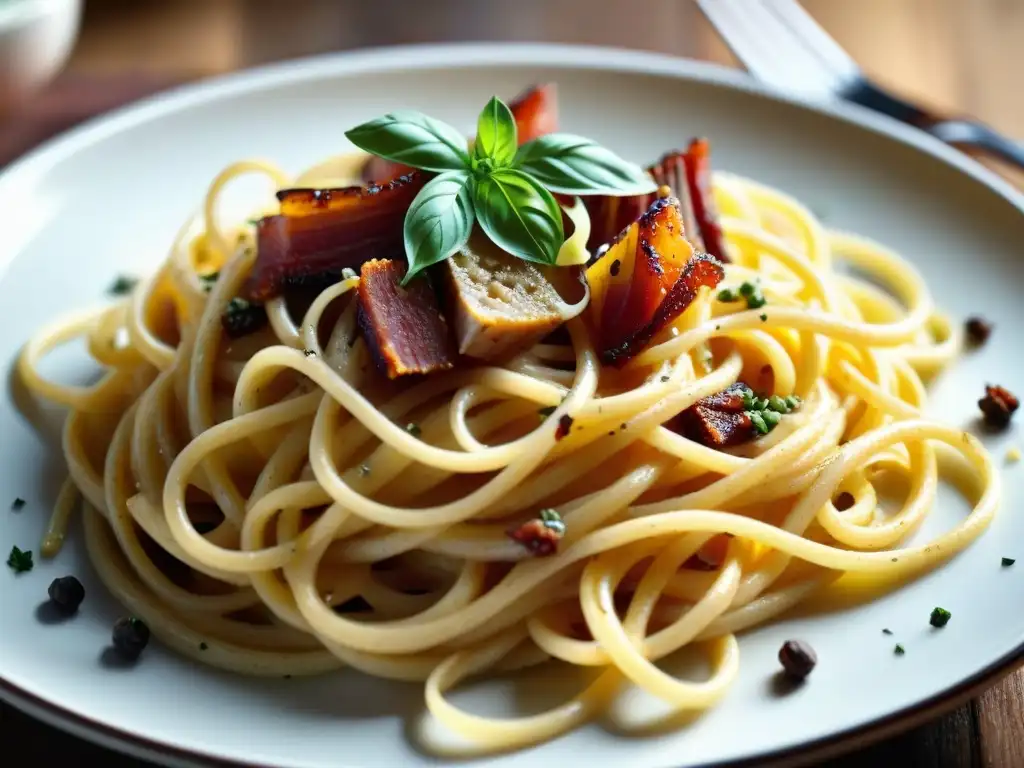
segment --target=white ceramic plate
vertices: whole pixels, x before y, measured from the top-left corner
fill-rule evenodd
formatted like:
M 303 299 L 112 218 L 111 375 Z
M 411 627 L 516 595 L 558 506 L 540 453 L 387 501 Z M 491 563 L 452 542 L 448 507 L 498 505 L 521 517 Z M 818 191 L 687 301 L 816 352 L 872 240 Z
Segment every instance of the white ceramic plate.
M 923 135 L 855 109 L 813 109 L 767 95 L 735 72 L 658 56 L 584 48 L 491 45 L 395 49 L 303 61 L 234 76 L 164 95 L 81 128 L 25 158 L 0 177 L 3 247 L 0 256 L 0 360 L 11 360 L 28 333 L 61 311 L 97 302 L 115 274 L 152 269 L 219 169 L 238 158 L 265 155 L 294 171 L 345 148 L 344 129 L 400 105 L 420 108 L 469 130 L 477 110 L 492 93 L 510 97 L 532 81 L 558 81 L 564 129 L 589 135 L 642 163 L 700 133 L 713 139 L 715 165 L 775 185 L 805 200 L 833 225 L 869 235 L 902 251 L 924 271 L 937 298 L 955 317 L 981 311 L 998 325 L 991 342 L 938 381 L 932 408 L 954 424 L 971 425 L 986 380 L 1024 389 L 1018 343 L 1024 266 L 1024 198 L 990 174 Z M 741 637 L 742 675 L 723 703 L 696 721 L 673 732 L 632 738 L 596 724 L 538 748 L 487 762 L 509 768 L 538 765 L 677 767 L 819 753 L 908 725 L 963 697 L 1020 658 L 1024 638 L 1024 519 L 1013 506 L 1024 490 L 1024 464 L 1005 469 L 1007 503 L 989 533 L 944 568 L 878 601 L 823 615 L 789 618 Z M 106 669 L 100 659 L 119 609 L 102 591 L 78 545 L 23 575 L 0 571 L 0 692 L 13 703 L 88 738 L 177 765 L 204 759 L 280 767 L 436 765 L 409 744 L 423 705 L 421 687 L 380 681 L 347 672 L 312 680 L 251 680 L 214 672 L 152 646 L 133 670 Z M 8 498 L 0 498 L 0 550 L 15 544 L 34 548 L 64 472 L 55 434 L 40 438 L 15 409 L 16 386 L 0 404 L 0 494 L 29 500 L 24 511 L 7 513 Z M 774 696 L 770 683 L 780 642 L 795 635 L 807 639 L 821 658 L 809 684 L 785 697 Z M 50 579 L 67 573 L 82 575 L 89 595 L 78 618 L 57 626 L 35 618 Z M 539 702 L 504 683 L 465 694 L 484 710 L 512 712 Z M 967 507 L 953 496 L 944 498 L 923 535 L 951 524 Z M 84 357 L 69 352 L 54 372 L 64 377 L 85 377 L 90 369 Z M 928 614 L 936 604 L 951 609 L 954 618 L 941 632 L 928 627 Z M 987 440 L 999 459 L 1014 436 Z M 1021 557 L 1016 567 L 1000 568 L 1000 556 Z M 897 639 L 908 649 L 902 658 L 892 654 Z

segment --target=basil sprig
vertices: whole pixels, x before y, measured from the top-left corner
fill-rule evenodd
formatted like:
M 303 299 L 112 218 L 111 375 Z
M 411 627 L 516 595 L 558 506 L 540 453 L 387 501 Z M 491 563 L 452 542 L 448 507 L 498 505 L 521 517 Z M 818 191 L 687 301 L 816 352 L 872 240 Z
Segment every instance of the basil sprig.
M 478 117 L 476 140 L 470 153 L 467 140 L 449 125 L 412 110 L 399 110 L 351 129 L 345 134 L 358 148 L 392 161 L 438 174 L 423 187 L 410 206 L 404 222 L 404 243 L 409 266 L 403 284 L 427 267 L 447 259 L 467 244 L 475 222 L 498 247 L 521 259 L 553 266 L 564 240 L 561 210 L 551 192 L 577 195 L 596 194 L 621 196 L 651 193 L 656 187 L 646 172 L 589 139 L 568 134 L 547 134 L 518 147 L 516 120 L 506 104 L 494 96 Z

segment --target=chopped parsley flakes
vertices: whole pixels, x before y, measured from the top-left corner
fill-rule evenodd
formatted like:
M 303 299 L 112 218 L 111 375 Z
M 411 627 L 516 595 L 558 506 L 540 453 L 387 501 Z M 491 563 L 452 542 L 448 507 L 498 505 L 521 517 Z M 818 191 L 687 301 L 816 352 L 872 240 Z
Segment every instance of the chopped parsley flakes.
M 545 527 L 560 534 L 564 534 L 566 529 L 565 524 L 558 512 L 552 508 L 546 508 L 541 510 L 539 517 Z
M 125 275 L 119 275 L 108 289 L 108 293 L 112 295 L 125 295 L 130 293 L 134 288 L 138 282 L 138 278 Z
M 930 622 L 931 626 L 938 628 L 944 627 L 949 621 L 951 617 L 951 613 L 947 610 L 940 607 L 935 607 L 930 616 Z
M 901 644 L 896 644 L 894 648 L 894 654 L 900 656 L 905 655 L 905 647 Z
M 25 507 L 26 502 L 23 498 L 17 497 L 12 501 L 11 507 L 11 511 L 19 511 Z
M 758 398 L 751 389 L 747 388 L 742 393 L 744 409 L 758 435 L 768 434 L 781 421 L 781 415 L 789 413 L 800 405 L 802 399 L 793 395 L 784 398 L 774 395 L 768 398 Z
M 421 431 L 420 427 L 416 424 L 410 422 L 405 425 L 405 431 L 414 437 L 418 437 L 421 435 Z
M 749 309 L 756 309 L 764 306 L 768 302 L 763 294 L 759 285 L 745 280 L 737 289 L 727 288 L 720 290 L 717 296 L 718 300 L 725 303 L 731 303 L 743 300 L 745 301 Z
M 32 552 L 29 550 L 21 550 L 18 546 L 13 546 L 7 560 L 7 565 L 17 573 L 31 571 L 34 565 Z
M 1015 563 L 1015 559 L 1006 557 L 1002 557 L 1001 560 L 1001 564 L 1003 567 L 1007 567 L 1011 566 Z

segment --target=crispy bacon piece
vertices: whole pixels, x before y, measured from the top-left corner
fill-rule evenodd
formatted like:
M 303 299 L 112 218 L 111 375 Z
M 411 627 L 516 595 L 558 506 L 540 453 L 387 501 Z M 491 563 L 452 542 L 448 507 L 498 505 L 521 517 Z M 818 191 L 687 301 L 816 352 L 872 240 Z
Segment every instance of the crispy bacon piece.
M 675 198 L 661 198 L 655 200 L 645 213 L 626 229 L 603 256 L 587 269 L 587 278 L 591 288 L 591 308 L 596 314 L 606 346 L 615 346 L 651 321 L 658 306 L 679 276 L 681 270 L 692 254 L 692 249 L 684 238 L 679 205 Z
M 359 306 L 358 319 L 364 338 L 379 369 L 393 379 L 404 375 L 429 373 L 453 368 L 455 356 L 451 336 L 446 322 L 438 307 L 435 293 L 426 279 L 413 280 L 406 288 L 399 284 L 406 271 L 406 266 L 399 262 L 375 259 L 362 265 L 358 294 Z
M 531 87 L 522 93 L 509 105 L 516 122 L 518 139 L 520 145 L 544 135 L 558 130 L 557 88 L 554 82 Z
M 695 138 L 691 142 L 685 156 L 685 164 L 686 176 L 694 212 L 704 244 L 704 250 L 722 261 L 728 261 L 718 214 L 712 191 L 712 173 L 710 163 L 710 142 L 704 138 Z
M 591 222 L 591 232 L 587 247 L 594 252 L 601 246 L 612 241 L 620 232 L 638 219 L 658 197 L 657 191 L 646 195 L 625 196 L 617 197 L 596 195 L 583 197 Z M 689 197 L 689 187 L 686 180 L 685 157 L 681 151 L 674 151 L 665 155 L 655 164 L 647 168 L 658 187 L 667 186 L 679 202 L 680 211 L 687 237 L 697 250 L 703 250 L 698 226 Z
M 509 106 L 517 125 L 518 141 L 520 145 L 545 134 L 555 132 L 558 128 L 557 90 L 554 83 L 531 87 L 519 95 Z M 364 181 L 381 183 L 409 173 L 414 170 L 407 166 L 378 157 L 371 157 L 363 168 L 362 177 Z
M 757 431 L 744 408 L 744 394 L 750 389 L 740 381 L 723 391 L 699 400 L 680 414 L 668 426 L 689 438 L 706 446 L 720 448 L 738 445 L 757 437 Z
M 281 205 L 281 214 L 263 218 L 257 225 L 257 258 L 251 274 L 243 289 L 243 296 L 250 301 L 264 301 L 279 294 L 283 287 L 318 276 L 339 274 L 344 267 L 357 268 L 368 259 L 398 256 L 403 253 L 403 220 L 409 206 L 427 179 L 418 172 L 394 180 L 383 186 L 351 187 L 325 190 L 303 189 L 283 190 L 277 194 Z
M 603 362 L 621 366 L 690 305 L 701 286 L 715 287 L 724 275 L 721 264 L 704 254 L 695 256 L 691 244 L 686 240 L 679 200 L 671 198 L 657 198 L 645 213 L 622 233 L 605 253 L 589 267 L 586 274 L 591 290 L 591 310 L 598 333 L 598 346 Z
M 696 250 L 705 251 L 722 262 L 729 262 L 728 255 L 724 246 L 716 208 L 712 197 L 708 141 L 694 138 L 686 151 L 672 150 L 647 169 L 659 187 L 667 186 L 679 201 L 681 213 L 687 237 Z M 658 193 L 651 193 L 647 195 L 621 197 L 591 196 L 583 198 L 591 220 L 591 232 L 587 248 L 595 252 L 638 218 L 653 202 Z

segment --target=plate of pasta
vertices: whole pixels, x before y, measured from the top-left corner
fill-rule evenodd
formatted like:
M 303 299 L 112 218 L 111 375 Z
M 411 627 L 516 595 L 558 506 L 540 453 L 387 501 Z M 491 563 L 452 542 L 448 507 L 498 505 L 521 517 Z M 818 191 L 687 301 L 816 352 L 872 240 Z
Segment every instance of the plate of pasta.
M 1024 374 L 1014 342 L 1023 270 L 1024 198 L 1006 183 L 926 136 L 852 108 L 824 108 L 774 97 L 732 71 L 654 55 L 568 46 L 406 47 L 287 63 L 170 92 L 77 129 L 17 162 L 0 176 L 7 243 L 0 261 L 0 344 L 10 381 L 0 412 L 1 543 L 7 558 L 0 599 L 0 695 L 33 715 L 87 738 L 166 764 L 313 766 L 628 764 L 653 768 L 811 759 L 907 727 L 963 700 L 1014 667 L 1023 652 L 1024 527 L 1013 505 L 1023 486 L 1013 419 Z

